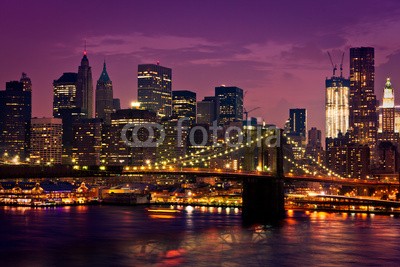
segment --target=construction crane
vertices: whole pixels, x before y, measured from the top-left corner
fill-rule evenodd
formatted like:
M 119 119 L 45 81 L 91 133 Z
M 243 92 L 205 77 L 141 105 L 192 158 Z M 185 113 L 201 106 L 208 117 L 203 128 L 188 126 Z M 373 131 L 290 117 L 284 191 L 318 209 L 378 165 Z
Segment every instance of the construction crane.
M 256 107 L 252 109 L 248 111 L 247 112 L 246 108 L 242 108 L 244 109 L 243 113 L 244 111 L 246 124 L 249 122 L 247 122 L 248 120 L 248 115 L 249 113 L 258 109 L 260 109 L 260 107 Z
M 330 53 L 329 52 L 328 50 L 327 52 L 333 68 L 333 76 L 335 76 L 335 73 L 337 69 L 337 65 L 333 63 L 333 61 Z
M 343 63 L 345 51 L 344 53 L 343 51 L 342 55 L 340 67 L 340 76 L 342 79 L 343 75 Z

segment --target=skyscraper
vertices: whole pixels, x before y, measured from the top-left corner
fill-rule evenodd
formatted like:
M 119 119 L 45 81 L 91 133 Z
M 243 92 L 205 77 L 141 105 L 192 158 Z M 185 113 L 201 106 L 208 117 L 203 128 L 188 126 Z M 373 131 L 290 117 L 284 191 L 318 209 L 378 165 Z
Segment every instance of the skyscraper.
M 175 91 L 172 91 L 172 106 L 173 108 L 172 115 L 178 119 L 186 117 L 187 118 L 189 118 L 189 122 L 191 126 L 192 125 L 196 123 L 196 93 L 191 91 L 185 90 L 179 90 Z
M 20 160 L 24 160 L 29 156 L 30 138 L 30 126 L 32 110 L 31 105 L 32 101 L 31 94 L 31 87 L 25 87 L 23 82 L 12 81 L 6 83 L 6 91 L 0 91 L 0 151 L 1 155 L 10 158 L 17 158 Z
M 103 70 L 97 83 L 96 88 L 96 117 L 102 119 L 105 124 L 109 125 L 111 122 L 111 113 L 113 113 L 113 91 L 112 82 L 110 79 L 106 69 L 106 64 L 104 61 Z
M 306 128 L 307 130 L 306 121 L 307 116 L 306 113 L 306 109 L 303 109 L 298 108 L 294 109 L 290 109 L 289 114 L 290 135 L 293 136 L 299 136 L 306 137 Z
M 378 142 L 377 149 L 378 167 L 379 171 L 386 173 L 395 173 L 397 169 L 398 154 L 397 149 L 399 142 L 399 130 L 396 126 L 396 116 L 395 97 L 394 90 L 390 81 L 390 78 L 387 78 L 384 89 L 383 98 L 383 102 L 379 109 L 379 127 L 377 136 Z
M 87 56 L 86 49 L 85 49 L 83 57 L 81 61 L 81 64 L 78 69 L 77 81 L 76 98 L 77 107 L 81 108 L 81 110 L 85 115 L 85 117 L 89 118 L 93 118 L 93 86 L 91 69 Z
M 213 122 L 216 118 L 216 98 L 214 97 L 206 97 L 201 101 L 197 102 L 197 110 L 196 119 L 198 124 L 203 124 L 212 125 Z
M 292 148 L 294 158 L 299 160 L 304 157 L 304 149 L 306 146 L 306 135 L 307 123 L 306 125 L 307 120 L 306 109 L 296 108 L 298 109 L 289 109 L 289 127 L 287 135 L 290 136 L 291 140 L 297 144 L 294 146 Z
M 58 118 L 33 118 L 31 121 L 31 148 L 30 159 L 31 163 L 36 164 L 50 165 L 51 164 L 62 164 L 62 120 Z
M 342 133 L 346 133 L 349 127 L 349 100 L 350 80 L 342 77 L 343 76 L 338 77 L 332 76 L 330 79 L 326 79 L 325 109 L 326 113 L 326 123 L 325 134 L 327 138 L 336 138 L 340 132 Z
M 76 93 L 77 73 L 65 73 L 58 79 L 53 81 L 53 117 L 60 118 L 60 113 L 61 115 L 60 109 L 71 109 L 77 107 L 76 97 Z
M 351 131 L 351 137 L 353 142 L 363 144 L 367 144 L 371 150 L 371 156 L 373 154 L 376 143 L 377 133 L 377 114 L 376 110 L 377 104 L 376 97 L 374 94 L 374 81 L 375 77 L 374 58 L 374 48 L 370 47 L 358 47 L 350 49 L 350 95 L 349 102 L 350 114 L 349 123 Z
M 379 126 L 379 132 L 384 133 L 394 133 L 395 131 L 395 113 L 394 90 L 391 85 L 390 78 L 387 78 L 386 83 L 384 88 L 383 101 L 382 105 L 379 109 L 381 114 L 380 113 L 381 122 Z
M 219 87 L 215 87 L 215 96 L 217 99 L 217 118 L 220 125 L 228 124 L 231 122 L 238 122 L 243 120 L 243 91 L 241 88 L 233 86 L 227 87 L 221 86 Z
M 169 68 L 163 67 L 158 64 L 142 64 L 138 66 L 138 100 L 141 104 L 141 108 L 155 112 L 159 117 L 172 116 L 172 70 Z

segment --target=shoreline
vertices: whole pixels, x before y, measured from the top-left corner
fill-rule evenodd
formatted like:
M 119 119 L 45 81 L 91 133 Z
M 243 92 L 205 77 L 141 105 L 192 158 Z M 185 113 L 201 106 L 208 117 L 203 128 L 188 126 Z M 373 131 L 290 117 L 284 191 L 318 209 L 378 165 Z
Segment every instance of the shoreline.
M 126 206 L 124 207 L 133 206 L 172 206 L 181 206 L 188 207 L 186 206 L 201 207 L 228 208 L 235 208 L 242 209 L 242 205 L 219 205 L 191 203 L 162 202 L 158 203 L 139 203 L 135 204 L 121 203 L 112 203 L 102 202 L 98 201 L 100 202 L 80 203 L 60 204 L 44 205 L 32 205 L 12 204 L 0 203 L 0 207 L 14 207 L 47 208 L 83 206 L 96 206 L 100 205 L 109 206 Z M 295 211 L 310 212 L 324 212 L 333 213 L 360 214 L 375 215 L 379 215 L 393 217 L 400 217 L 400 211 L 371 210 L 338 210 L 326 208 L 316 208 L 318 209 L 295 207 L 285 206 L 285 212 Z

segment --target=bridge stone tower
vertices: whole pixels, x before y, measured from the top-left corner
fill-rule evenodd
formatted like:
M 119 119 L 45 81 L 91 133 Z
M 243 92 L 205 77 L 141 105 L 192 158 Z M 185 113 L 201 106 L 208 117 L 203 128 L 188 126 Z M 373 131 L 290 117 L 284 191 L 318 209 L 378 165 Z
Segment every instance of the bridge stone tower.
M 265 177 L 265 176 L 245 178 L 243 182 L 243 209 L 242 211 L 243 223 L 246 227 L 255 224 L 275 224 L 282 220 L 285 216 L 284 201 L 284 185 L 283 180 L 284 176 L 283 167 L 283 147 L 281 142 L 277 142 L 275 147 L 276 159 L 275 173 L 273 177 Z M 282 141 L 282 131 L 279 129 L 280 139 Z

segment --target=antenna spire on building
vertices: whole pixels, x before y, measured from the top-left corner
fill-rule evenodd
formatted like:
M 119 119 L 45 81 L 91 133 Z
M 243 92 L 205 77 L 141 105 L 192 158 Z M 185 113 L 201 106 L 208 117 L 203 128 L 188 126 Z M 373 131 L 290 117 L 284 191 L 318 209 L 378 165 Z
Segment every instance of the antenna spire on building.
M 85 39 L 84 46 L 84 53 L 82 54 L 87 55 L 86 42 L 86 41 Z

